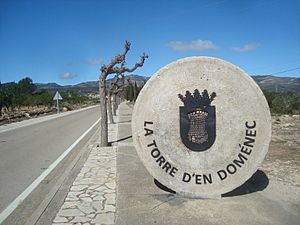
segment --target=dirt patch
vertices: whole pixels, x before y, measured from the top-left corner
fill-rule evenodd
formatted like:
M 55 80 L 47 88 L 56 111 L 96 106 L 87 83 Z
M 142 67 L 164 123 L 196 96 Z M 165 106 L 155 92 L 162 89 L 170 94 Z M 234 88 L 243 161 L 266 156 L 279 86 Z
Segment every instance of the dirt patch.
M 6 124 L 8 124 L 30 119 L 54 114 L 56 113 L 56 108 L 54 107 L 40 106 L 42 107 L 35 106 L 33 107 L 22 107 L 18 109 L 7 111 L 9 110 L 3 110 L 2 114 L 0 117 L 0 126 Z M 60 111 L 63 112 L 75 110 L 83 108 L 94 105 L 92 104 L 82 104 L 72 105 L 68 103 L 63 103 L 60 107 Z
M 272 139 L 268 153 L 264 162 L 260 168 L 265 171 L 269 178 L 270 179 L 281 181 L 300 187 L 300 115 L 284 115 L 280 116 L 272 116 Z

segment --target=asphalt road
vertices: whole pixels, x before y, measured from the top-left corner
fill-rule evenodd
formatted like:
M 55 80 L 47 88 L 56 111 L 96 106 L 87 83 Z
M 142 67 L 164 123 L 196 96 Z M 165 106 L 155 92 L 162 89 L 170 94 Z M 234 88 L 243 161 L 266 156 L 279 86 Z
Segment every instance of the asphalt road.
M 0 133 L 0 213 L 20 194 L 50 165 L 70 146 L 90 127 L 99 119 L 99 106 L 81 111 L 65 116 L 60 117 L 35 124 Z

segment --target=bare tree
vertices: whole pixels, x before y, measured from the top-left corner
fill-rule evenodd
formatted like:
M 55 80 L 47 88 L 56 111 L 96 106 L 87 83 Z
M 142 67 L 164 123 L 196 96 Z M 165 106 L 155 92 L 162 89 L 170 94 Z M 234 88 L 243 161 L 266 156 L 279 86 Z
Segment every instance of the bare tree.
M 108 111 L 108 117 L 111 124 L 114 124 L 113 115 L 116 115 L 116 110 L 117 102 L 116 98 L 117 98 L 119 92 L 123 91 L 123 87 L 125 87 L 125 81 L 124 74 L 118 74 L 111 80 L 109 89 L 108 90 L 108 99 L 107 103 Z M 113 98 L 113 103 L 111 100 L 112 96 Z
M 125 41 L 124 50 L 124 52 L 115 56 L 111 61 L 111 62 L 101 67 L 101 72 L 99 78 L 99 84 L 100 106 L 100 146 L 107 146 L 108 144 L 108 131 L 107 110 L 106 87 L 106 79 L 108 75 L 113 74 L 122 74 L 126 72 L 131 72 L 135 71 L 138 67 L 142 67 L 146 58 L 148 58 L 147 54 L 143 53 L 140 59 L 140 62 L 136 63 L 132 68 L 127 68 L 125 65 L 124 67 L 125 63 L 126 55 L 130 49 L 131 44 L 129 41 Z M 116 66 L 120 63 L 120 67 Z
M 115 85 L 115 88 L 113 94 L 114 98 L 113 99 L 113 105 L 112 103 L 113 110 L 113 115 L 117 116 L 116 115 L 116 111 L 119 105 L 122 101 L 122 96 L 124 95 L 125 89 L 128 85 L 128 83 L 126 83 L 126 81 L 128 78 L 126 80 L 123 74 L 121 77 L 119 77 Z M 125 99 L 124 96 L 123 99 Z

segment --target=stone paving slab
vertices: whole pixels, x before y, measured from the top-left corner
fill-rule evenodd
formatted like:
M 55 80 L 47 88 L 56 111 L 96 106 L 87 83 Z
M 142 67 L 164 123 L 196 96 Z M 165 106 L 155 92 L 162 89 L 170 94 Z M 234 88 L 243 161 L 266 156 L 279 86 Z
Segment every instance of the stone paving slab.
M 52 225 L 67 225 L 71 224 L 82 225 L 98 225 L 102 224 L 109 225 L 113 225 L 115 220 L 116 202 L 116 152 L 117 146 L 107 147 L 97 147 L 97 143 L 92 143 L 88 146 L 92 148 L 90 155 L 75 180 L 61 208 L 53 221 Z M 115 142 L 117 139 L 118 124 L 109 124 L 109 141 Z
M 62 207 L 53 222 L 53 224 L 69 223 L 72 224 L 77 223 L 82 224 L 114 224 L 115 202 L 115 176 L 116 172 L 115 168 L 116 158 L 116 147 L 109 147 L 105 148 L 97 148 L 93 149 L 88 159 L 72 186 L 68 194 Z

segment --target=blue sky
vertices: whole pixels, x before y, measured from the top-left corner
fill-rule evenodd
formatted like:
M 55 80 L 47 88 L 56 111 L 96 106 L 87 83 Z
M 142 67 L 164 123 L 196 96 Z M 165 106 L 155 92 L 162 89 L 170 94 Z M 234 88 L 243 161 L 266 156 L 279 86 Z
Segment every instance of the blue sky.
M 149 57 L 144 66 L 136 71 L 135 74 L 150 76 L 163 66 L 179 58 L 196 55 L 217 57 L 233 63 L 252 75 L 274 74 L 278 76 L 293 76 L 300 77 L 300 1 L 268 0 L 238 1 L 230 0 L 172 0 L 168 1 L 156 0 L 147 1 L 135 0 L 129 1 L 81 0 L 0 0 L 0 82 L 17 81 L 27 76 L 31 77 L 34 82 L 55 82 L 61 84 L 71 84 L 98 79 L 100 67 L 118 53 L 123 51 L 123 46 L 125 39 L 131 41 L 132 45 L 127 57 L 127 63 L 129 67 L 137 61 L 142 52 L 148 53 Z M 287 72 L 281 71 L 292 70 Z

